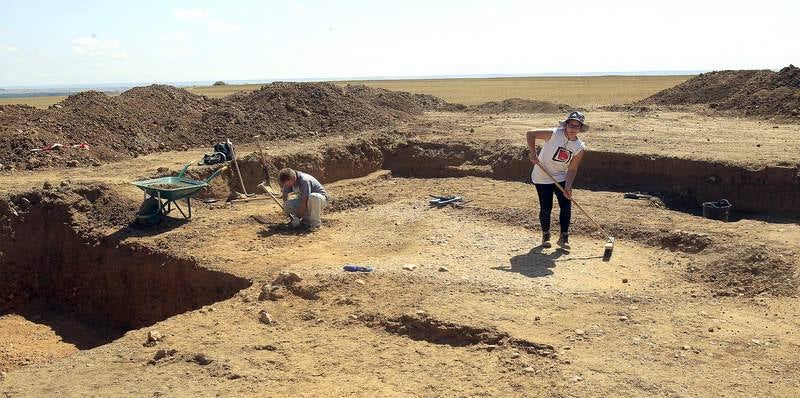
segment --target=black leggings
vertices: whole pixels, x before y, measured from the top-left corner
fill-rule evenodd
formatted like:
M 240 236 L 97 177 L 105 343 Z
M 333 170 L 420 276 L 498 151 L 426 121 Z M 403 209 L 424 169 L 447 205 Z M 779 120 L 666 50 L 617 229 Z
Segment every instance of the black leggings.
M 550 232 L 551 217 L 551 213 L 553 206 L 553 195 L 555 192 L 559 205 L 560 211 L 559 220 L 560 228 L 562 233 L 568 233 L 571 217 L 571 201 L 567 199 L 561 191 L 553 184 L 534 184 L 536 188 L 540 205 L 540 211 L 539 216 L 542 229 L 543 232 Z M 562 188 L 565 183 L 561 182 Z

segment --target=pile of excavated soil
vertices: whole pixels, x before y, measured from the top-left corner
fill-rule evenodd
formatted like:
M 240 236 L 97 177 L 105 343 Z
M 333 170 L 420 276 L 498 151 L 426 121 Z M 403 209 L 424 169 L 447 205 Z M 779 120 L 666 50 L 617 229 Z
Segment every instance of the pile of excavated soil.
M 741 295 L 750 297 L 761 294 L 767 294 L 775 296 L 788 296 L 796 294 L 799 284 L 797 270 L 792 256 L 786 257 L 764 247 L 745 247 L 729 251 L 721 258 L 703 267 L 690 266 L 688 271 L 692 280 L 705 282 L 711 285 L 715 296 L 736 296 Z
M 212 99 L 170 86 L 156 85 L 133 88 L 113 98 L 96 91 L 81 92 L 45 110 L 19 105 L 0 106 L 0 170 L 62 166 L 98 165 L 102 162 L 132 157 L 153 152 L 186 149 L 199 146 L 210 147 L 227 137 L 235 142 L 248 141 L 257 133 L 266 139 L 290 138 L 387 128 L 410 120 L 424 111 L 458 108 L 435 97 L 355 86 L 342 88 L 329 83 L 272 83 L 254 92 L 237 94 L 223 99 Z M 61 149 L 34 153 L 32 149 L 45 147 L 54 143 L 65 145 Z M 89 143 L 89 151 L 68 147 L 80 143 Z
M 326 211 L 331 212 L 338 212 L 356 208 L 371 206 L 377 202 L 371 197 L 365 194 L 358 194 L 356 195 L 352 195 L 341 197 L 335 197 L 331 198 L 330 204 L 326 207 Z
M 662 91 L 639 102 L 638 105 L 690 105 L 703 104 L 712 109 L 732 112 L 739 115 L 774 117 L 785 119 L 800 119 L 800 68 L 790 65 L 777 72 L 766 70 L 729 70 L 704 73 L 674 87 Z
M 345 90 L 330 83 L 296 83 L 276 82 L 249 93 L 234 94 L 228 98 L 231 102 L 240 106 L 255 123 L 268 125 L 273 129 L 285 131 L 303 130 L 312 131 L 354 131 L 391 126 L 394 122 L 408 118 L 409 114 L 396 112 L 390 108 L 380 108 L 358 96 L 349 94 Z
M 471 111 L 482 113 L 561 113 L 573 110 L 569 105 L 553 103 L 551 102 L 517 98 L 511 98 L 498 102 L 492 101 L 471 107 Z
M 4 226 L 0 230 L 0 236 L 7 233 L 9 237 L 14 238 L 14 230 L 10 226 L 12 219 L 23 219 L 35 208 L 43 209 L 47 212 L 52 212 L 66 215 L 66 219 L 53 220 L 54 224 L 68 223 L 73 230 L 85 232 L 94 232 L 101 227 L 115 227 L 124 226 L 130 223 L 136 211 L 138 204 L 120 195 L 106 184 L 73 184 L 68 181 L 63 181 L 57 185 L 45 182 L 42 188 L 22 193 L 7 194 L 0 197 L 0 220 Z M 0 251 L 0 260 L 4 254 Z

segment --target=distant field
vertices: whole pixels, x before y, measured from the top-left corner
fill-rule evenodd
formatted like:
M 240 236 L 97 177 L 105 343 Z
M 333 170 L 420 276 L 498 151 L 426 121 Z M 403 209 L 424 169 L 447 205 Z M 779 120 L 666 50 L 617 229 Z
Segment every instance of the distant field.
M 23 104 L 33 106 L 39 108 L 46 108 L 53 104 L 54 104 L 63 100 L 67 97 L 64 96 L 47 96 L 43 97 L 28 97 L 6 98 L 0 98 L 0 105 Z
M 475 105 L 490 101 L 497 101 L 509 98 L 520 98 L 542 100 L 579 106 L 620 104 L 629 103 L 649 96 L 659 91 L 677 85 L 692 76 L 642 76 L 604 77 L 540 77 L 518 78 L 462 79 L 413 80 L 385 81 L 337 82 L 337 84 L 364 84 L 375 87 L 435 95 L 448 101 L 468 105 Z
M 234 85 L 214 86 L 209 86 L 187 87 L 186 89 L 194 94 L 203 95 L 212 98 L 220 98 L 239 92 L 248 92 L 257 90 L 264 85 L 262 84 L 240 84 Z
M 683 82 L 692 76 L 602 76 L 600 77 L 543 77 L 409 80 L 344 81 L 334 83 L 339 85 L 360 84 L 394 90 L 435 95 L 451 102 L 472 105 L 509 98 L 521 98 L 542 100 L 579 106 L 622 104 L 632 102 Z M 224 97 L 236 92 L 254 91 L 263 85 L 257 84 L 186 88 L 191 92 L 214 98 Z M 25 104 L 44 108 L 61 100 L 65 97 L 38 97 L 34 98 L 12 98 L 0 99 L 0 104 Z

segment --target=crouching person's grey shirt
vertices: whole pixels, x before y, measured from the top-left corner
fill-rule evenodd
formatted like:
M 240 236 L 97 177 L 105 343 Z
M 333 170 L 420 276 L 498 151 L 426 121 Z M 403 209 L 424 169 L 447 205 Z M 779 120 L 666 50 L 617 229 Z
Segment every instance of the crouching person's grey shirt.
M 323 194 L 327 201 L 328 196 L 326 191 L 321 183 L 314 177 L 306 173 L 305 173 L 296 170 L 297 178 L 295 185 L 290 189 L 284 188 L 283 192 L 287 194 L 293 192 L 297 193 L 302 199 L 306 199 L 313 193 Z

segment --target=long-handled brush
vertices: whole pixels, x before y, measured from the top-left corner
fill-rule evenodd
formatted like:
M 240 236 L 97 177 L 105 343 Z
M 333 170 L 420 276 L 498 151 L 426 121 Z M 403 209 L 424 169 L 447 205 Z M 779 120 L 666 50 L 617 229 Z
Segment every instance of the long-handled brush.
M 607 240 L 605 244 L 603 256 L 602 261 L 606 262 L 610 261 L 613 252 L 615 241 L 614 237 L 609 234 L 580 206 L 572 197 L 570 200 L 578 207 L 585 216 L 591 220 L 601 233 L 603 233 Z M 561 192 L 566 194 L 565 190 L 560 184 L 546 169 L 542 164 L 538 165 L 545 174 L 554 182 L 556 186 Z

